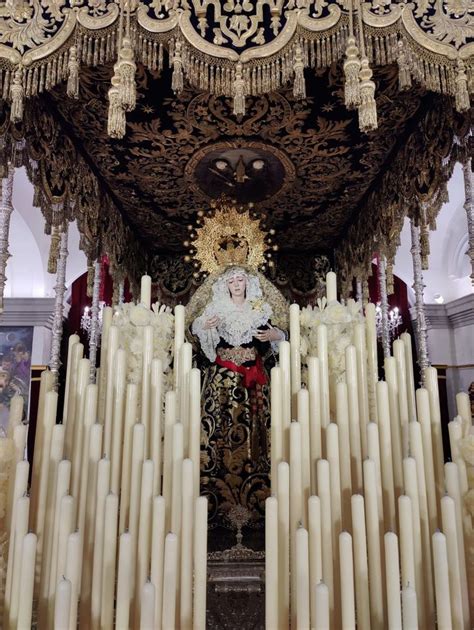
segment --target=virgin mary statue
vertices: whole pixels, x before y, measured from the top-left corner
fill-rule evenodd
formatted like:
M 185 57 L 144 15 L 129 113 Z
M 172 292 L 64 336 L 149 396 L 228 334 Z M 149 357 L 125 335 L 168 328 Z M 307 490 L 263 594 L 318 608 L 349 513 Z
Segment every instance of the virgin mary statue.
M 187 310 L 194 341 L 198 347 L 199 366 L 203 373 L 202 396 L 201 467 L 201 493 L 208 495 L 210 524 L 227 526 L 229 510 L 235 506 L 242 506 L 248 510 L 250 520 L 257 523 L 264 514 L 264 502 L 269 493 L 270 442 L 269 372 L 275 363 L 280 341 L 285 338 L 287 304 L 280 292 L 260 273 L 241 266 L 229 266 L 220 274 L 210 275 L 192 298 Z

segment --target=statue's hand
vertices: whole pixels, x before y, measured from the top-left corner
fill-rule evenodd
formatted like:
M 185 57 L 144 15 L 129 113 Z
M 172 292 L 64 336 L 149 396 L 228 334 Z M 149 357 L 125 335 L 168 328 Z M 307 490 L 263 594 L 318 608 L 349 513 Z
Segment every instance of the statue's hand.
M 219 320 L 218 316 L 214 316 L 205 321 L 203 328 L 205 330 L 209 330 L 216 327 L 219 323 L 220 320 Z
M 269 328 L 265 330 L 258 330 L 255 336 L 259 341 L 264 342 L 270 342 L 277 341 L 282 339 L 281 332 L 270 325 Z

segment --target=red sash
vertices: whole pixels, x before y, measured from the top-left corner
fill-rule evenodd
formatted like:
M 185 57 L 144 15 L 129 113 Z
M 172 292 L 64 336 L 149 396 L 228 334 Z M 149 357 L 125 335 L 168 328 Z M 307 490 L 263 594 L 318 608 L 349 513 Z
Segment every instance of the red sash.
M 244 387 L 248 389 L 253 389 L 257 384 L 264 385 L 268 382 L 267 377 L 264 371 L 262 361 L 260 355 L 257 355 L 255 365 L 248 367 L 241 365 L 240 366 L 230 361 L 224 361 L 218 355 L 216 358 L 216 364 L 242 375 Z

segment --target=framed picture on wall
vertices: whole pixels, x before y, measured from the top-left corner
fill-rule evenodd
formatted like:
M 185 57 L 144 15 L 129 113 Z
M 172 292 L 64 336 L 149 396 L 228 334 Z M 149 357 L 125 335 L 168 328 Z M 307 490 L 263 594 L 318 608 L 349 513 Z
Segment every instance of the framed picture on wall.
M 7 430 L 9 412 L 11 400 L 16 393 L 24 397 L 23 419 L 28 418 L 28 412 L 31 378 L 31 360 L 33 336 L 33 326 L 0 326 L 0 427 Z

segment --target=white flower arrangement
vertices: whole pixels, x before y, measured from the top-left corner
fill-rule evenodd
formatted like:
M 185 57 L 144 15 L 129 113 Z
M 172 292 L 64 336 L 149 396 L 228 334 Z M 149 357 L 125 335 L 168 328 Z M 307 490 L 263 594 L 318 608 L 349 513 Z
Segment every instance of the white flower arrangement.
M 302 358 L 309 356 L 317 356 L 318 352 L 317 343 L 317 327 L 322 324 L 326 324 L 329 354 L 328 361 L 330 379 L 334 382 L 339 382 L 343 380 L 345 373 L 345 350 L 353 341 L 354 326 L 362 321 L 361 308 L 360 303 L 350 300 L 345 303 L 335 301 L 327 302 L 326 297 L 317 300 L 317 307 L 307 306 L 302 309 L 300 315 L 301 339 L 301 352 Z
M 149 309 L 142 304 L 135 304 L 132 302 L 119 305 L 115 310 L 113 322 L 119 329 L 119 346 L 127 351 L 127 382 L 141 384 L 142 380 L 143 346 L 143 335 L 145 326 L 153 326 L 153 358 L 161 359 L 163 365 L 164 381 L 163 392 L 173 388 L 173 371 L 171 367 L 173 357 L 174 323 L 174 317 L 171 308 L 157 302 Z

